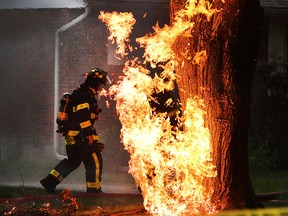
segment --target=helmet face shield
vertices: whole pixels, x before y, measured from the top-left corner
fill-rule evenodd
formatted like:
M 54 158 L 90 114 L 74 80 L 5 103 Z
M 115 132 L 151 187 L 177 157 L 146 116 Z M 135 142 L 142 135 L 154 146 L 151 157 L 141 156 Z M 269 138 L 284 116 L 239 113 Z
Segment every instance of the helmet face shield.
M 112 84 L 112 83 L 108 75 L 106 75 L 106 83 L 103 85 L 107 86 L 108 84 L 108 86 Z
M 103 69 L 95 68 L 89 72 L 84 75 L 88 78 L 86 78 L 85 83 L 89 86 L 96 89 L 97 88 L 102 84 L 106 86 L 111 84 L 111 81 L 107 74 L 107 72 L 102 70 Z

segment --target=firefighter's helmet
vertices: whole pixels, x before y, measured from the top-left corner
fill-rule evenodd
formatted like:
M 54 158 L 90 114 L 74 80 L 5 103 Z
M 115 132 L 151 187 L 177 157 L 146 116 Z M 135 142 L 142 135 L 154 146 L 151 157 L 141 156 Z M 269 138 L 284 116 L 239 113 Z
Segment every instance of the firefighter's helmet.
M 108 76 L 106 71 L 103 70 L 98 68 L 94 68 L 89 72 L 84 74 L 86 77 L 85 83 L 89 86 L 93 88 L 95 88 L 101 84 L 105 85 L 106 86 L 107 84 L 111 84 L 111 82 Z

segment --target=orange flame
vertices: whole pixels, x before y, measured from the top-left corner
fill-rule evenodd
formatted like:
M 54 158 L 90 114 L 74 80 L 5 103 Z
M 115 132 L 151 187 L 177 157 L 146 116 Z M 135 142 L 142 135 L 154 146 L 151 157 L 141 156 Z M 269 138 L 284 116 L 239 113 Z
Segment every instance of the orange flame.
M 105 22 L 110 32 L 110 36 L 108 38 L 112 43 L 113 45 L 116 41 L 117 47 L 116 54 L 120 54 L 122 58 L 126 55 L 127 55 L 127 51 L 126 50 L 132 51 L 132 47 L 129 44 L 130 41 L 129 36 L 132 31 L 133 27 L 133 26 L 136 22 L 132 14 L 127 12 L 121 13 L 114 12 L 110 13 L 104 13 L 102 10 L 98 18 L 102 21 Z M 113 22 L 109 21 L 113 20 Z
M 122 125 L 121 136 L 124 147 L 130 153 L 129 170 L 142 192 L 145 209 L 153 215 L 188 215 L 211 214 L 217 212 L 211 201 L 213 189 L 205 187 L 207 178 L 212 178 L 216 176 L 215 166 L 213 165 L 211 156 L 212 152 L 210 133 L 204 122 L 204 101 L 196 97 L 188 99 L 183 115 L 179 120 L 179 129 L 172 129 L 167 113 L 157 113 L 150 105 L 149 101 L 154 99 L 152 94 L 174 89 L 174 81 L 178 79 L 174 72 L 174 68 L 177 63 L 172 47 L 177 37 L 184 36 L 190 37 L 194 24 L 190 19 L 197 14 L 205 14 L 208 20 L 219 10 L 211 9 L 211 4 L 204 0 L 189 0 L 184 9 L 178 12 L 174 22 L 170 26 L 166 25 L 162 28 L 154 25 L 154 33 L 137 39 L 140 46 L 145 48 L 144 63 L 140 65 L 139 60 L 127 61 L 123 70 L 124 75 L 118 84 L 112 86 L 106 94 L 112 95 L 116 101 L 116 108 Z M 204 50 L 197 53 L 192 57 L 194 64 L 206 64 L 207 54 Z M 164 70 L 160 75 L 149 76 L 149 71 L 143 65 L 148 62 L 154 67 L 159 66 Z M 104 21 L 108 27 L 118 19 L 123 21 L 122 13 L 114 13 L 114 16 Z M 117 32 L 112 32 L 116 38 Z M 165 103 L 170 104 L 171 100 Z M 128 27 L 128 32 L 132 29 Z
M 129 170 L 141 188 L 144 199 L 144 207 L 151 213 L 157 215 L 182 215 L 186 213 L 190 215 L 197 214 L 204 209 L 205 213 L 213 212 L 214 210 L 210 203 L 210 198 L 213 190 L 203 187 L 205 178 L 215 176 L 214 167 L 211 162 L 211 151 L 209 130 L 204 126 L 203 111 L 203 102 L 196 98 L 189 100 L 182 119 L 184 126 L 184 130 L 173 131 L 166 114 L 155 114 L 150 106 L 148 96 L 153 86 L 153 79 L 136 69 L 126 66 L 125 77 L 118 86 L 116 98 L 117 102 L 117 109 L 122 126 L 121 133 L 123 142 L 126 150 L 130 153 Z

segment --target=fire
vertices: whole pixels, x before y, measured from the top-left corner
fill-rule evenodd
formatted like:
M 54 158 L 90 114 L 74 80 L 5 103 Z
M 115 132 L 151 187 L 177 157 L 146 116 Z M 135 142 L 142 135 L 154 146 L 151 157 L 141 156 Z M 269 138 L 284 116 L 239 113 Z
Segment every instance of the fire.
M 137 39 L 138 44 L 145 49 L 143 64 L 138 59 L 127 61 L 123 70 L 124 75 L 117 85 L 113 85 L 109 90 L 109 94 L 113 96 L 116 101 L 116 108 L 122 125 L 121 136 L 124 147 L 130 154 L 129 171 L 133 176 L 137 184 L 141 189 L 144 200 L 145 209 L 153 215 L 188 215 L 211 214 L 217 212 L 211 201 L 213 188 L 207 186 L 207 179 L 215 177 L 216 173 L 211 157 L 212 151 L 210 133 L 204 122 L 205 112 L 205 101 L 195 97 L 189 99 L 183 108 L 183 116 L 178 116 L 179 124 L 177 130 L 171 126 L 167 113 L 160 113 L 151 107 L 150 101 L 155 99 L 152 94 L 173 90 L 177 77 L 173 71 L 176 64 L 175 56 L 172 47 L 177 37 L 182 36 L 190 37 L 193 30 L 193 23 L 190 18 L 201 13 L 209 20 L 213 14 L 219 10 L 214 10 L 208 1 L 201 0 L 197 1 L 189 0 L 186 5 L 185 9 L 178 12 L 174 22 L 170 26 L 166 25 L 162 28 L 154 25 L 154 33 Z M 126 42 L 133 24 L 127 20 L 127 34 L 123 34 L 124 29 L 111 29 L 112 23 L 123 22 L 125 18 L 122 13 L 107 13 L 101 12 L 101 19 L 107 16 L 104 20 L 114 38 L 118 38 L 118 32 L 121 39 L 117 42 Z M 195 64 L 205 64 L 208 53 L 204 50 L 189 57 Z M 153 77 L 149 75 L 149 70 L 143 67 L 148 61 L 152 67 L 162 67 L 162 73 Z M 172 104 L 168 99 L 166 105 Z
M 209 131 L 204 124 L 203 102 L 196 98 L 189 100 L 182 119 L 184 129 L 173 131 L 168 118 L 165 113 L 154 113 L 150 106 L 147 94 L 153 85 L 153 79 L 139 71 L 128 68 L 125 72 L 125 77 L 119 85 L 116 97 L 117 101 L 117 109 L 122 126 L 121 132 L 122 138 L 125 148 L 130 154 L 131 159 L 129 163 L 130 171 L 137 183 L 141 188 L 144 199 L 144 207 L 151 213 L 157 215 L 197 215 L 203 211 L 207 213 L 215 211 L 210 203 L 210 198 L 212 194 L 213 190 L 204 187 L 205 182 L 205 178 L 215 176 L 214 166 L 212 165 L 210 156 L 211 152 Z
M 127 49 L 131 51 L 132 51 L 132 47 L 129 44 L 130 41 L 129 36 L 133 28 L 133 26 L 136 22 L 136 21 L 131 13 L 126 12 L 118 14 L 117 12 L 109 13 L 104 13 L 102 10 L 98 18 L 102 21 L 105 22 L 110 32 L 110 36 L 107 38 L 112 41 L 112 45 L 116 42 L 117 46 L 116 54 L 120 54 L 122 58 L 126 55 L 127 55 Z M 110 20 L 114 20 L 111 23 Z

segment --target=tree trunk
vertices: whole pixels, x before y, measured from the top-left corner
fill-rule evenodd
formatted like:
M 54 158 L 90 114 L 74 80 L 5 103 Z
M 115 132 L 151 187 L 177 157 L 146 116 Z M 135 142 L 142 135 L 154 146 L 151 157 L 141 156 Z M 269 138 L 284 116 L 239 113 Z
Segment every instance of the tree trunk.
M 178 81 L 179 93 L 182 106 L 184 107 L 188 98 L 196 96 L 203 99 L 206 107 L 206 112 L 205 121 L 211 133 L 211 142 L 213 149 L 213 161 L 217 170 L 217 177 L 210 181 L 208 185 L 213 185 L 214 191 L 212 199 L 220 209 L 235 209 L 260 207 L 261 205 L 257 200 L 251 182 L 249 174 L 248 153 L 248 132 L 250 116 L 251 90 L 254 69 L 256 65 L 256 59 L 258 50 L 262 13 L 258 0 L 226 0 L 225 3 L 220 0 L 214 0 L 212 4 L 216 9 L 224 8 L 213 16 L 209 22 L 202 14 L 195 17 L 195 26 L 191 37 L 184 36 L 178 38 L 174 45 L 173 50 L 175 51 L 178 64 L 176 72 L 180 77 Z M 177 11 L 184 8 L 185 0 L 170 0 L 170 11 L 171 23 L 174 19 Z M 193 57 L 198 52 L 203 51 L 205 49 L 207 53 L 207 58 L 204 58 L 200 64 L 193 64 L 192 59 L 182 55 L 187 52 Z

